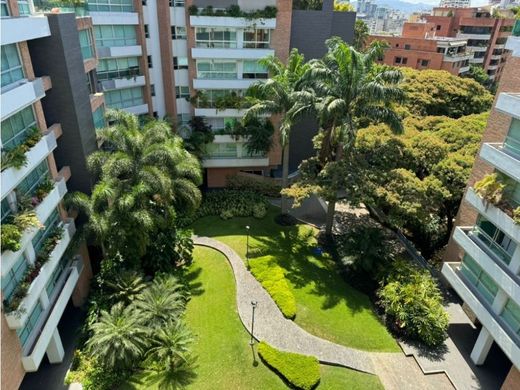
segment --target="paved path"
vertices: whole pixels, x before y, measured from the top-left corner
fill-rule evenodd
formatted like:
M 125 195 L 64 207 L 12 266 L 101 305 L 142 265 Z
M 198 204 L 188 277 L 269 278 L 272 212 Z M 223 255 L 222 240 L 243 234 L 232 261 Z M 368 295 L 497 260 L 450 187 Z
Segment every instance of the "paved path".
M 216 240 L 206 237 L 194 236 L 194 244 L 214 248 L 225 255 L 230 263 L 235 277 L 237 292 L 237 305 L 240 318 L 246 329 L 251 329 L 252 301 L 259 302 L 255 311 L 254 335 L 256 339 L 264 341 L 281 350 L 315 356 L 320 362 L 342 366 L 368 373 L 375 374 L 375 369 L 369 353 L 338 345 L 310 334 L 305 331 L 292 321 L 285 318 L 268 293 L 246 268 L 241 258 L 228 246 Z

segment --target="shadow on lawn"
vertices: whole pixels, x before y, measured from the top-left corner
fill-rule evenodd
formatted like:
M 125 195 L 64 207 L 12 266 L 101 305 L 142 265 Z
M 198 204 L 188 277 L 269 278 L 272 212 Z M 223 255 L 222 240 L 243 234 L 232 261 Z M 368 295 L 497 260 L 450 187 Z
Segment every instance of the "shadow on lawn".
M 202 268 L 198 267 L 194 268 L 193 267 L 183 275 L 184 282 L 185 281 L 191 296 L 198 296 L 202 295 L 205 291 L 203 287 L 201 282 L 195 282 L 199 277 L 202 272 Z

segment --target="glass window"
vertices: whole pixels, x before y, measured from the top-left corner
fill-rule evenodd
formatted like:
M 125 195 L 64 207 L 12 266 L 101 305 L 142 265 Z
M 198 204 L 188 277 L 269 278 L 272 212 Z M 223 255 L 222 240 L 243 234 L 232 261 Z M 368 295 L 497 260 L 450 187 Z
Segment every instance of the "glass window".
M 172 38 L 173 39 L 187 39 L 186 27 L 182 26 L 171 26 Z
M 24 254 L 21 254 L 7 274 L 1 279 L 3 295 L 3 299 L 9 301 L 15 289 L 20 282 L 24 277 L 26 271 L 28 267 L 28 263 L 26 258 Z
M 88 9 L 91 11 L 97 11 L 104 12 L 102 11 L 117 12 L 134 12 L 133 1 L 131 0 L 88 0 Z
M 244 61 L 243 66 L 243 79 L 268 79 L 268 69 L 256 61 Z
M 270 29 L 248 29 L 244 31 L 243 38 L 244 43 L 243 46 L 245 48 L 269 48 L 270 44 Z
M 99 47 L 128 46 L 137 45 L 137 39 L 136 30 L 135 26 L 131 25 L 98 25 L 94 27 L 96 43 Z
M 198 108 L 215 108 L 218 102 L 221 106 L 223 105 L 227 108 L 236 108 L 237 100 L 241 98 L 242 90 L 200 90 L 203 97 L 198 101 Z
M 212 143 L 207 145 L 206 150 L 208 158 L 237 158 L 237 143 Z
M 57 209 L 54 209 L 50 215 L 44 223 L 45 229 L 40 229 L 32 240 L 32 244 L 34 249 L 37 254 L 39 253 L 42 246 L 49 234 L 53 232 L 54 228 L 61 222 L 60 217 Z
M 491 304 L 498 291 L 498 287 L 494 281 L 490 277 L 471 257 L 465 254 L 461 266 L 461 271 L 466 277 L 471 284 L 474 285 L 487 301 L 487 302 Z
M 8 218 L 12 213 L 7 197 L 5 197 L 1 202 L 1 223 L 7 222 Z
M 184 125 L 188 124 L 188 123 L 191 119 L 191 115 L 189 114 L 178 114 L 177 117 L 177 121 L 179 125 Z
M 479 216 L 475 232 L 476 236 L 485 244 L 488 249 L 502 261 L 507 264 L 509 264 L 512 256 L 517 245 L 504 233 L 491 222 L 486 219 L 482 216 Z
M 111 108 L 125 108 L 144 104 L 143 93 L 142 87 L 135 87 L 131 88 L 107 91 L 105 93 L 105 101 L 107 106 Z
M 96 109 L 93 113 L 93 117 L 94 125 L 96 129 L 100 129 L 106 127 L 105 114 L 105 110 L 103 105 Z
M 40 301 L 37 304 L 30 314 L 28 318 L 24 327 L 18 330 L 17 331 L 18 336 L 22 345 L 24 347 L 30 335 L 36 326 L 43 310 Z
M 176 93 L 176 98 L 189 98 L 190 96 L 189 87 L 187 86 L 177 86 L 175 87 Z
M 185 3 L 185 0 L 173 0 L 173 6 L 176 7 L 184 7 Z
M 215 48 L 236 48 L 237 46 L 236 31 L 232 31 L 231 29 L 220 27 L 209 28 L 201 27 L 196 27 L 196 47 Z
M 28 106 L 20 111 L 1 122 L 1 131 L 2 149 L 9 150 L 23 143 L 29 130 L 36 126 L 36 122 L 32 106 Z
M 27 175 L 17 187 L 17 195 L 23 196 L 27 196 L 32 197 L 40 183 L 41 183 L 46 179 L 50 178 L 47 160 L 44 160 L 32 171 Z
M 30 8 L 29 4 L 27 0 L 18 0 L 18 4 L 19 14 L 22 15 L 30 15 Z
M 508 325 L 515 334 L 520 335 L 520 307 L 515 302 L 510 299 L 508 299 L 503 311 L 500 315 Z
M 24 78 L 24 74 L 17 46 L 16 44 L 10 44 L 6 45 L 1 45 L 1 87 L 4 87 Z
M 47 294 L 50 299 L 57 285 L 58 281 L 69 263 L 70 259 L 65 256 L 63 256 L 60 260 L 48 281 L 45 288 Z
M 9 9 L 6 0 L 0 0 L 0 16 L 9 16 Z
M 237 63 L 234 61 L 197 61 L 197 77 L 201 79 L 237 79 Z
M 137 76 L 141 75 L 138 57 L 124 57 L 120 58 L 108 58 L 100 59 L 97 67 L 97 71 L 98 79 L 101 80 L 117 79 L 122 78 Z
M 80 30 L 79 32 L 79 36 L 81 51 L 84 60 L 95 57 L 94 56 L 94 48 L 93 48 L 91 32 L 88 28 L 84 30 Z
M 509 131 L 504 144 L 506 151 L 513 153 L 516 156 L 520 157 L 520 120 L 512 117 L 512 121 L 510 126 Z
M 175 70 L 184 69 L 188 69 L 188 58 L 186 57 L 173 57 L 173 67 Z

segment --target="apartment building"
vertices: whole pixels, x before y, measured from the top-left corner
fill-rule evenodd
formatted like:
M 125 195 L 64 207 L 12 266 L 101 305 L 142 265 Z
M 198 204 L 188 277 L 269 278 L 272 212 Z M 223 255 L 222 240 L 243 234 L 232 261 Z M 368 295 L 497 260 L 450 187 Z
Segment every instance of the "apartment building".
M 470 7 L 471 0 L 441 0 L 439 4 L 439 7 L 448 8 L 465 8 Z
M 418 22 L 404 22 L 401 36 L 374 35 L 370 35 L 368 39 L 369 43 L 376 40 L 388 42 L 389 46 L 386 50 L 382 62 L 388 65 L 410 67 L 416 69 L 422 69 L 445 70 L 455 75 L 463 75 L 469 71 L 469 62 L 471 55 L 467 48 L 467 40 L 464 38 L 453 38 L 437 36 L 436 25 L 432 23 L 420 21 Z
M 471 358 L 476 365 L 486 364 L 486 359 L 493 344 L 497 344 L 511 362 L 512 367 L 502 389 L 520 388 L 520 272 L 520 227 L 517 217 L 513 219 L 513 212 L 520 204 L 520 72 L 520 36 L 511 36 L 505 44 L 505 49 L 512 50 L 512 55 L 506 63 L 478 156 L 474 164 L 471 176 L 456 220 L 456 224 L 445 255 L 442 274 L 464 302 L 464 307 L 477 324 L 482 326 L 480 332 L 471 352 Z M 476 191 L 487 180 L 488 190 L 502 193 L 501 199 L 491 199 L 486 194 L 486 188 Z
M 62 362 L 65 351 L 57 327 L 68 304 L 80 305 L 86 297 L 91 276 L 90 259 L 85 245 L 71 246 L 76 229 L 75 222 L 65 211 L 62 201 L 68 190 L 83 189 L 89 183 L 88 176 L 75 178 L 81 175 L 81 160 L 96 147 L 94 122 L 97 110 L 103 107 L 103 95 L 89 92 L 88 77 L 94 71 L 97 62 L 90 18 L 76 18 L 74 13 L 42 15 L 31 2 L 9 0 L 1 2 L 1 55 L 2 59 L 1 82 L 1 151 L 2 155 L 1 186 L 2 253 L 1 274 L 2 311 L 1 316 L 1 387 L 9 390 L 18 388 L 26 372 L 36 372 L 44 359 L 52 364 Z M 60 99 L 64 99 L 60 107 L 53 107 Z M 67 73 L 66 68 L 73 67 L 74 73 Z M 69 143 L 70 138 L 77 138 L 76 143 Z
M 492 16 L 492 12 L 490 7 L 474 8 L 434 8 L 431 15 L 423 15 L 426 21 L 435 24 L 436 35 L 438 36 L 459 38 L 467 40 L 467 47 L 473 54 L 469 61 L 470 64 L 481 66 L 487 73 L 492 80 L 498 81 L 502 74 L 503 69 L 507 56 L 505 49 L 505 44 L 512 31 L 515 21 L 513 18 L 504 18 Z

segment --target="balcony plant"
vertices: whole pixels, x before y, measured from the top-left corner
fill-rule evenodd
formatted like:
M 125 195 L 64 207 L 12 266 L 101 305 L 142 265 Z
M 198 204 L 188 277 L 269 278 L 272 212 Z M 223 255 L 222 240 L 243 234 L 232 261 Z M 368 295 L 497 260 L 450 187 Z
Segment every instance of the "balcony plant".
M 513 219 L 515 223 L 516 224 L 520 224 L 520 205 L 513 210 Z
M 52 191 L 54 187 L 54 183 L 52 181 L 49 177 L 46 177 L 39 185 L 36 190 L 35 193 L 35 197 L 38 202 L 38 204 L 42 202 L 45 197 Z
M 1 242 L 2 250 L 9 250 L 15 252 L 19 250 L 21 245 L 20 244 L 22 234 L 17 226 L 12 224 L 3 224 L 1 227 Z
M 25 210 L 16 215 L 8 218 L 8 222 L 1 225 L 1 239 L 2 251 L 7 250 L 15 252 L 20 249 L 22 233 L 27 229 L 35 227 L 42 228 L 43 226 L 38 219 L 34 212 Z
M 504 191 L 506 186 L 498 177 L 498 173 L 494 173 L 485 176 L 479 181 L 475 183 L 474 188 L 476 193 L 486 201 L 498 207 L 502 202 Z
M 191 5 L 188 10 L 190 15 L 195 16 L 215 16 L 238 17 L 249 19 L 265 19 L 276 18 L 277 12 L 277 8 L 273 6 L 267 6 L 263 9 L 256 10 L 252 11 L 242 11 L 238 5 L 232 5 L 226 9 L 216 9 L 212 6 L 207 6 L 204 8 L 200 9 L 195 5 Z
M 1 171 L 12 167 L 18 169 L 26 165 L 27 161 L 26 153 L 40 141 L 42 135 L 38 128 L 32 127 L 28 132 L 22 144 L 16 146 L 11 149 L 5 151 L 2 155 L 1 167 Z

